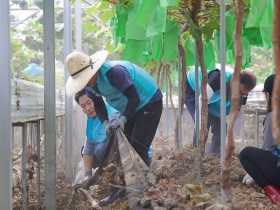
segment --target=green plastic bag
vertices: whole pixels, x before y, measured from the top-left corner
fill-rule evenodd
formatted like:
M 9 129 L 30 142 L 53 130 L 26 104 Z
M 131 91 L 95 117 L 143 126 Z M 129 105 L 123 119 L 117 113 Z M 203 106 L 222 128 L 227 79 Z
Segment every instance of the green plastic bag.
M 134 18 L 140 5 L 140 0 L 133 0 L 133 6 L 128 11 L 128 18 L 126 24 L 126 40 L 130 40 L 128 39 L 135 40 L 146 40 L 146 31 L 144 28 L 140 27 L 134 22 Z
M 260 24 L 260 31 L 262 39 L 263 42 L 265 47 L 269 49 L 270 48 L 272 47 L 272 38 L 273 14 L 274 2 L 273 0 L 269 0 L 269 1 L 266 8 L 261 21 Z
M 129 60 L 127 61 L 142 63 L 150 61 L 150 57 L 148 52 L 147 49 L 147 40 L 133 40 L 129 39 L 131 40 L 127 40 L 125 46 L 124 51 L 122 55 L 122 59 L 125 60 Z
M 164 61 L 175 61 L 177 60 L 178 46 L 178 38 L 179 28 L 178 24 L 169 19 L 168 18 L 166 25 L 166 30 L 163 34 L 164 45 L 163 58 Z
M 115 44 L 115 48 L 118 44 L 118 38 L 116 34 L 117 23 L 117 19 L 116 17 L 112 17 L 110 20 L 110 30 L 112 34 L 113 39 Z
M 246 36 L 243 36 L 242 39 L 242 67 L 243 69 L 248 68 L 251 62 L 251 46 L 249 42 L 249 41 Z
M 158 5 L 160 5 L 160 0 L 142 0 L 137 10 L 133 19 L 134 24 L 141 28 L 146 28 L 152 16 L 151 15 L 152 13 L 153 15 Z
M 211 70 L 215 69 L 216 68 L 215 63 L 215 56 L 214 49 L 213 45 L 211 41 L 203 41 L 203 49 L 204 59 L 206 67 L 206 69 Z
M 162 55 L 163 45 L 163 34 L 159 34 L 153 37 L 152 36 L 150 40 L 151 52 L 151 58 L 155 60 L 160 60 Z
M 194 66 L 195 64 L 195 46 L 193 38 L 189 38 L 189 36 L 185 41 L 184 46 L 186 57 L 186 65 L 189 66 Z
M 156 9 L 155 9 L 153 14 L 152 14 L 146 29 L 146 37 L 149 37 L 154 36 L 158 34 L 163 33 L 166 29 L 166 8 L 159 5 L 157 5 Z
M 250 28 L 243 28 L 245 36 L 247 37 L 250 44 L 253 45 L 260 47 L 264 47 L 261 34 L 260 29 L 259 27 L 252 27 Z
M 264 13 L 268 3 L 271 0 L 250 0 L 250 12 L 246 22 L 246 28 L 259 27 Z
M 128 17 L 128 11 L 129 10 L 125 9 L 118 4 L 116 7 L 117 20 L 116 35 L 118 37 L 120 37 L 121 41 L 121 43 L 123 43 L 125 42 L 126 32 L 126 24 Z
M 160 3 L 162 7 L 171 6 L 179 6 L 179 0 L 160 0 Z
M 226 49 L 228 50 L 230 49 L 234 49 L 234 44 L 233 39 L 235 27 L 235 23 L 236 19 L 235 15 L 232 15 L 231 12 L 227 12 L 226 15 Z

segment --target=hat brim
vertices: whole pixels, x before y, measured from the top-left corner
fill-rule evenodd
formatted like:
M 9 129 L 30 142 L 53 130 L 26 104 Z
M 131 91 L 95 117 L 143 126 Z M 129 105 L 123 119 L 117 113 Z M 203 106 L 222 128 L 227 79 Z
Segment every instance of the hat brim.
M 72 77 L 70 75 L 66 83 L 66 92 L 67 96 L 72 96 L 84 88 L 92 77 L 93 76 L 94 76 L 106 59 L 108 55 L 108 51 L 106 50 L 101 50 L 103 51 L 99 51 L 94 54 L 90 56 L 92 60 L 93 64 L 93 68 L 89 67 L 83 71 L 76 75 Z

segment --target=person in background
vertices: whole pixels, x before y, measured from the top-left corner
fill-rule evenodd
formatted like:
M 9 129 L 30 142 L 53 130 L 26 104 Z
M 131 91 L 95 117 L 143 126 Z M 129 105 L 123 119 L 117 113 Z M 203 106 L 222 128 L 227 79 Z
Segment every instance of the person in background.
M 272 93 L 275 75 L 273 74 L 268 77 L 265 81 L 263 91 L 265 94 L 267 102 L 267 107 L 268 113 L 264 119 L 263 123 L 264 127 L 263 132 L 263 144 L 262 149 L 254 147 L 246 147 L 239 153 L 240 162 L 244 169 L 248 174 L 244 177 L 243 182 L 247 184 L 251 182 L 251 177 L 255 181 L 257 185 L 263 189 L 267 197 L 275 204 L 279 205 L 280 203 L 280 146 L 276 144 L 276 143 L 272 135 L 272 112 L 271 108 L 272 102 Z
M 96 168 L 100 166 L 101 161 L 103 152 L 106 146 L 107 138 L 106 134 L 101 122 L 97 116 L 94 108 L 94 104 L 92 100 L 87 96 L 85 88 L 84 89 L 75 94 L 75 101 L 79 104 L 83 111 L 87 116 L 86 139 L 82 151 L 85 173 L 85 180 L 92 176 L 92 168 Z M 114 109 L 107 105 L 106 107 L 108 111 L 110 117 L 112 121 L 117 118 L 119 114 L 117 110 Z
M 220 89 L 220 72 L 219 68 L 214 70 L 207 70 L 208 78 L 206 89 L 208 101 L 208 117 L 207 130 L 211 127 L 212 139 L 208 153 L 209 155 L 214 154 L 219 154 L 220 152 L 221 124 L 220 126 L 220 108 L 221 104 Z M 242 119 L 244 111 L 244 106 L 246 103 L 248 93 L 256 86 L 256 78 L 254 74 L 249 71 L 244 70 L 240 72 L 240 98 L 238 118 Z M 193 69 L 188 72 L 186 82 L 185 100 L 185 104 L 194 122 L 195 122 L 195 69 Z M 230 103 L 231 97 L 231 79 L 233 74 L 232 71 L 227 70 L 225 71 L 226 95 L 226 115 L 228 115 L 230 111 L 231 101 Z M 200 96 L 201 87 L 202 73 L 200 68 L 198 72 L 199 80 L 199 94 L 199 113 L 201 113 L 201 94 Z M 193 145 L 197 147 L 196 136 L 196 130 L 193 137 Z M 238 119 L 235 121 L 239 121 Z
M 66 86 L 66 92 L 69 97 L 85 87 L 88 95 L 94 102 L 95 110 L 107 133 L 109 136 L 112 129 L 112 125 L 108 120 L 108 116 L 103 98 L 104 97 L 109 105 L 117 110 L 121 113 L 120 117 L 116 120 L 115 125 L 123 131 L 132 146 L 143 160 L 145 164 L 149 166 L 149 158 L 148 151 L 156 132 L 160 119 L 163 107 L 162 100 L 162 93 L 155 81 L 146 71 L 132 63 L 127 61 L 110 61 L 106 60 L 108 53 L 105 49 L 89 56 L 81 52 L 76 51 L 69 54 L 66 59 L 66 65 L 70 76 L 67 81 Z
M 44 72 L 42 68 L 40 68 L 40 59 L 37 57 L 35 57 L 30 59 L 30 63 L 28 67 L 22 71 L 22 74 L 26 75 L 30 75 L 35 77 L 37 79 L 38 77 L 42 77 L 43 79 L 44 75 Z

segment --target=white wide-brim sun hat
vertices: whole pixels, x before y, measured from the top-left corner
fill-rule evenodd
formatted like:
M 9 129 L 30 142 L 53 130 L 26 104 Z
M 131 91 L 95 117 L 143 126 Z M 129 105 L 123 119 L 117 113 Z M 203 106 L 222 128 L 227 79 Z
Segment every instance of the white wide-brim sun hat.
M 104 50 L 100 51 L 99 51 L 94 54 L 90 56 L 78 51 L 73 52 L 68 55 L 66 59 L 66 67 L 70 75 L 66 83 L 66 93 L 68 96 L 72 96 L 76 93 L 84 88 L 92 77 L 93 76 L 94 76 L 106 59 L 108 55 L 108 51 Z

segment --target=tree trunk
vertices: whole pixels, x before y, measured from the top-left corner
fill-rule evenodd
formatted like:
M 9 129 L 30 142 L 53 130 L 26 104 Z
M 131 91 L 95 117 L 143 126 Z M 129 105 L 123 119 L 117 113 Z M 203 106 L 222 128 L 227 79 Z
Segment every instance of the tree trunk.
M 240 97 L 239 84 L 240 86 L 240 74 L 242 62 L 242 34 L 241 36 L 242 31 L 243 13 L 244 5 L 243 0 L 236 0 L 236 20 L 235 25 L 234 42 L 235 58 L 235 62 L 234 73 L 231 79 L 231 103 L 230 116 L 230 120 L 227 133 L 228 137 L 228 141 L 225 159 L 224 164 L 222 168 L 222 180 L 221 185 L 226 194 L 228 199 L 231 201 L 233 209 L 241 209 L 240 201 L 238 202 L 232 189 L 230 185 L 230 169 L 232 161 L 232 157 L 234 150 L 234 143 L 233 130 L 236 119 L 238 114 L 238 110 Z
M 275 0 L 274 3 L 273 27 L 273 49 L 274 53 L 275 73 L 275 78 L 273 91 L 272 98 L 272 133 L 275 140 L 278 145 L 280 144 L 280 131 L 279 116 L 280 98 L 279 100 L 280 92 L 280 59 L 279 61 L 280 55 L 280 24 L 279 20 L 280 10 L 280 2 L 279 0 Z
M 198 176 L 201 169 L 202 162 L 202 158 L 204 153 L 205 147 L 205 141 L 207 137 L 208 133 L 207 125 L 208 115 L 208 103 L 206 90 L 207 80 L 207 73 L 204 59 L 203 50 L 202 38 L 201 36 L 197 39 L 196 40 L 196 44 L 198 52 L 198 59 L 200 63 L 202 73 L 201 92 L 202 103 L 201 112 L 201 120 L 200 125 L 201 123 L 201 128 L 199 132 L 199 145 L 194 163 L 194 166 L 190 178 L 194 180 L 199 181 L 200 178 Z M 199 27 L 198 16 L 197 16 L 199 12 L 201 5 L 201 0 L 193 0 L 192 3 L 193 4 L 192 17 L 193 22 Z

